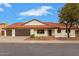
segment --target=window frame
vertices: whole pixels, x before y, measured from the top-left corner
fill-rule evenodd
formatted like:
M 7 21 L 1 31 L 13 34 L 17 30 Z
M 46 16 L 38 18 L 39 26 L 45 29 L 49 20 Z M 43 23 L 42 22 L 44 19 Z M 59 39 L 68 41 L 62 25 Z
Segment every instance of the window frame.
M 57 30 L 57 33 L 61 33 L 61 29 L 59 27 Z
M 37 34 L 44 34 L 45 33 L 44 29 L 39 29 L 38 31 L 37 29 Z

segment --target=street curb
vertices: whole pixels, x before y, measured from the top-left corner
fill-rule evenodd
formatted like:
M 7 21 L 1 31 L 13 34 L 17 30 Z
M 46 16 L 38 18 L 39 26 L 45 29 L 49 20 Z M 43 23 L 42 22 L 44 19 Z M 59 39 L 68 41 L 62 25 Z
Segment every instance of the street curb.
M 15 41 L 17 42 L 13 41 L 7 41 L 3 42 L 5 41 L 0 42 L 1 43 L 79 43 L 79 41 L 29 41 L 25 40 L 27 41 Z

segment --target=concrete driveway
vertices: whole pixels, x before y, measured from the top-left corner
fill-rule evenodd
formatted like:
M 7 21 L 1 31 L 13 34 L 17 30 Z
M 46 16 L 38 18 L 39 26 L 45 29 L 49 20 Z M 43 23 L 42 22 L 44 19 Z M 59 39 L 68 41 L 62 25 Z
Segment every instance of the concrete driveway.
M 1 36 L 0 39 L 0 43 L 3 42 L 7 42 L 5 43 L 10 42 L 12 43 L 13 42 L 23 42 L 24 40 L 25 39 L 29 37 L 30 36 L 21 36 L 13 37 L 9 36 L 5 37 Z
M 79 44 L 60 44 L 56 43 L 52 44 L 46 44 L 48 43 L 44 44 L 28 44 L 24 43 L 26 44 L 22 43 L 17 43 L 19 44 L 15 43 L 0 43 L 0 56 L 79 56 Z
M 0 37 L 0 43 L 79 43 L 79 40 L 73 40 L 75 41 L 71 40 L 55 40 L 57 39 L 53 40 L 29 40 L 28 41 L 29 36 L 20 36 L 14 37 L 9 36 L 5 37 Z M 27 40 L 25 40 L 26 38 Z

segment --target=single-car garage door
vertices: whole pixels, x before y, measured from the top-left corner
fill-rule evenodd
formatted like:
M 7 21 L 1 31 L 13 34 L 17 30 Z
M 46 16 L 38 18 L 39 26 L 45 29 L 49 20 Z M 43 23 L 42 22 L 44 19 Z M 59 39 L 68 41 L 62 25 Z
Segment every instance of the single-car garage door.
M 30 29 L 16 29 L 15 32 L 15 36 L 30 36 Z
M 4 36 L 4 31 L 1 31 L 1 36 Z
M 6 32 L 7 36 L 12 36 L 12 30 L 11 29 L 7 29 Z

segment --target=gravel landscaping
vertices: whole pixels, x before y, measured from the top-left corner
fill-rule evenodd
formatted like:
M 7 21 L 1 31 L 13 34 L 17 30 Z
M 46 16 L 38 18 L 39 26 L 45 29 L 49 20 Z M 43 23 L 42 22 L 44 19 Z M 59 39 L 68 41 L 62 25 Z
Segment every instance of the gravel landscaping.
M 57 38 L 57 40 L 79 40 L 79 37 L 75 37 L 73 38 Z
M 26 40 L 55 40 L 55 38 L 53 37 L 32 37 L 34 38 L 30 37 L 25 39 Z
M 30 37 L 23 40 L 69 40 L 67 41 L 73 40 L 71 41 L 75 40 L 79 40 L 79 37 L 72 37 L 68 38 L 66 37 L 62 38 L 62 37 L 57 38 L 53 37 L 36 37 L 32 38 Z

